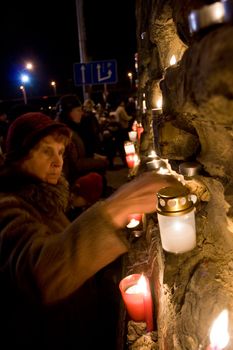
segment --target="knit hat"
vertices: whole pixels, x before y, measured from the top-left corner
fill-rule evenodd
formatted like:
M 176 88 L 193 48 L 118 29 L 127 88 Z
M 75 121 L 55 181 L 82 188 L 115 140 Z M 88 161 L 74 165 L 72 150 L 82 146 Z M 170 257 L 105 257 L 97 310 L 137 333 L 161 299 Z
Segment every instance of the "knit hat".
M 79 99 L 76 95 L 63 95 L 57 103 L 57 110 L 59 114 L 62 113 L 69 113 L 72 109 L 77 107 L 81 107 L 82 105 Z
M 97 173 L 93 172 L 90 173 L 77 179 L 75 183 L 75 193 L 80 196 L 84 197 L 89 204 L 93 204 L 100 199 L 103 189 L 103 180 L 101 175 Z
M 6 149 L 5 160 L 9 162 L 10 161 L 15 161 L 19 160 L 28 154 L 29 151 L 44 137 L 50 134 L 55 131 L 60 132 L 58 133 L 65 136 L 69 139 L 71 136 L 71 132 L 69 128 L 64 124 L 54 121 L 49 117 L 42 113 L 38 112 L 31 112 L 22 115 L 15 120 L 10 126 L 7 134 L 6 143 Z

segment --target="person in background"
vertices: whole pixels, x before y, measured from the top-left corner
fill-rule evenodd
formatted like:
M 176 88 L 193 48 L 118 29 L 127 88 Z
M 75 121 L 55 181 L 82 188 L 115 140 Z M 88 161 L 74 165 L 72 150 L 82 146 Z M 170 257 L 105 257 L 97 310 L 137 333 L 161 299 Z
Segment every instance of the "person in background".
M 1 283 L 0 296 L 1 341 L 8 349 L 15 349 L 20 346 L 24 349 L 76 349 L 89 350 L 99 347 L 103 349 L 114 349 L 114 345 L 109 337 L 109 331 L 111 316 L 114 310 L 108 305 L 104 291 L 98 292 L 92 282 L 93 276 L 100 270 L 128 251 L 129 246 L 123 229 L 127 222 L 129 214 L 152 212 L 156 210 L 156 191 L 177 181 L 171 176 L 164 176 L 146 173 L 119 188 L 115 193 L 105 200 L 96 203 L 70 223 L 65 214 L 69 199 L 69 190 L 68 183 L 62 175 L 63 157 L 71 139 L 70 129 L 64 124 L 54 121 L 42 113 L 28 113 L 19 117 L 11 125 L 7 133 L 5 161 L 0 170 L 0 276 Z
M 86 155 L 89 157 L 93 157 L 95 154 L 104 155 L 103 152 L 103 139 L 102 137 L 100 125 L 97 119 L 95 114 L 96 112 L 94 108 L 95 106 L 94 102 L 90 99 L 86 99 L 83 104 L 83 115 L 80 122 L 80 135 L 84 143 L 86 151 Z
M 128 133 L 130 126 L 129 122 L 132 120 L 132 116 L 127 114 L 125 107 L 126 107 L 126 103 L 124 99 L 121 99 L 121 100 L 117 108 L 114 113 L 116 121 L 118 121 L 119 125 L 119 129 L 117 133 L 116 142 L 118 149 L 119 154 L 123 164 L 127 167 L 126 158 L 124 147 L 124 142 L 128 140 L 129 140 L 128 135 Z
M 103 185 L 103 193 L 105 192 L 107 185 L 105 174 L 108 166 L 108 162 L 105 156 L 97 154 L 92 155 L 94 156 L 88 156 L 86 150 L 85 145 L 81 137 L 81 130 L 80 125 L 83 115 L 83 110 L 82 105 L 80 101 L 76 95 L 65 95 L 60 98 L 57 104 L 57 111 L 58 111 L 56 120 L 65 124 L 72 130 L 72 141 L 67 148 L 64 160 L 64 166 L 63 168 L 65 176 L 69 183 L 71 187 L 76 187 L 76 180 L 80 177 L 88 174 L 92 172 L 98 173 L 102 177 Z

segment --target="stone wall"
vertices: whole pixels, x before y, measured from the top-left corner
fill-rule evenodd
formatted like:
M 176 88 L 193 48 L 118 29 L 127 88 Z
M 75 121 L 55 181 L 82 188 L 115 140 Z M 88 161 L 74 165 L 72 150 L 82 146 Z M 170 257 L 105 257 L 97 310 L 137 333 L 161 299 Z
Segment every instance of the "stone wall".
M 191 10 L 202 6 L 209 2 L 190 0 L 136 0 L 136 15 L 137 19 L 139 98 L 141 104 L 143 92 L 146 96 L 147 112 L 143 117 L 145 132 L 141 144 L 141 152 L 146 154 L 154 136 L 151 130 L 153 120 L 151 111 L 162 92 L 163 100 L 163 112 L 157 125 L 157 135 L 154 140 L 156 149 L 161 157 L 169 159 L 176 170 L 181 162 L 188 160 L 197 160 L 202 164 L 203 170 L 202 174 L 189 180 L 187 184 L 197 193 L 200 189 L 199 184 L 208 192 L 208 196 L 199 196 L 201 201 L 196 213 L 197 247 L 190 252 L 177 255 L 164 252 L 161 246 L 156 219 L 148 218 L 146 232 L 150 264 L 147 273 L 150 278 L 155 299 L 155 313 L 158 335 L 158 348 L 162 350 L 183 349 L 191 350 L 206 349 L 209 342 L 209 330 L 213 321 L 224 308 L 229 309 L 229 329 L 231 338 L 227 349 L 233 349 L 233 199 L 233 52 L 233 24 L 221 25 L 197 37 L 191 36 L 188 27 L 188 15 Z M 169 61 L 174 54 L 178 64 L 169 67 Z

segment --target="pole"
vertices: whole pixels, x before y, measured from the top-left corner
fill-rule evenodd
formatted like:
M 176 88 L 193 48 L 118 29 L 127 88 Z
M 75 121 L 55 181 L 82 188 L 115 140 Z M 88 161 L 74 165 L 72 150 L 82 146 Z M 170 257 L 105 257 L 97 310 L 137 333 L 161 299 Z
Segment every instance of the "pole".
M 83 0 L 76 0 L 76 6 L 77 22 L 78 30 L 79 44 L 80 62 L 82 63 L 86 63 L 88 62 L 86 48 L 86 35 L 84 18 L 83 7 Z M 89 94 L 86 90 L 86 86 L 84 85 L 82 86 L 83 90 L 83 98 L 84 100 L 88 98 L 89 98 Z
M 20 86 L 20 88 L 22 91 L 24 102 L 24 104 L 27 104 L 27 96 L 25 86 Z

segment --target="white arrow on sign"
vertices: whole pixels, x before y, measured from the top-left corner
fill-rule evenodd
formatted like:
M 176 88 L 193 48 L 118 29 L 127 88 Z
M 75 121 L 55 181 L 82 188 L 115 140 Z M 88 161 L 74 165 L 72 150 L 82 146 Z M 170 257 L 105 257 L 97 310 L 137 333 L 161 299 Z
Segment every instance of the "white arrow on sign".
M 85 83 L 85 72 L 86 68 L 85 65 L 81 65 L 80 69 L 81 71 L 82 84 L 83 83 Z
M 101 65 L 99 64 L 97 64 L 97 71 L 98 81 L 103 81 L 108 79 L 111 78 L 112 74 L 112 72 L 109 68 L 107 75 L 102 77 L 101 76 Z

